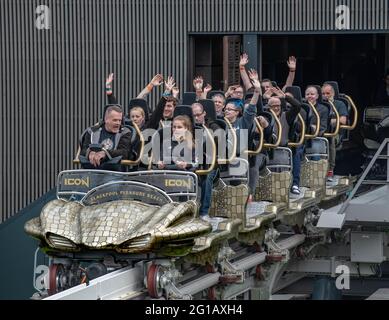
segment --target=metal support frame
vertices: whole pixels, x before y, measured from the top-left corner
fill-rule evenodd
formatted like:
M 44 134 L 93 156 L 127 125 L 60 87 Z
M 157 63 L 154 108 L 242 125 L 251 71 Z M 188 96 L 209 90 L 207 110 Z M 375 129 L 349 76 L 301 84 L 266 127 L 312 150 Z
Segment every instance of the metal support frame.
M 88 285 L 85 283 L 48 297 L 44 300 L 106 300 L 135 299 L 142 295 L 144 290 L 144 282 L 145 270 L 147 262 L 142 260 L 132 268 L 126 267 L 115 271 L 90 281 Z M 213 286 L 217 285 L 222 274 L 219 272 L 205 274 L 181 286 L 173 283 L 168 283 L 167 287 L 177 298 L 190 299 L 193 295 Z M 266 261 L 267 252 L 262 252 L 246 256 L 231 263 L 235 269 L 245 272 Z M 243 283 L 239 284 L 230 284 L 226 297 L 232 298 L 249 290 L 255 286 L 255 276 L 252 275 L 245 278 Z M 276 243 L 279 247 L 285 250 L 291 249 L 303 243 L 306 236 L 298 234 L 282 240 Z
M 144 276 L 142 263 L 138 263 L 134 268 L 128 267 L 112 272 L 90 281 L 88 285 L 85 283 L 48 297 L 43 300 L 112 300 L 129 299 L 138 296 L 141 292 L 143 288 L 143 282 Z
M 377 211 L 377 207 L 370 198 L 374 198 L 376 193 L 385 193 L 385 190 L 374 190 L 357 199 L 353 199 L 362 184 L 379 184 L 375 181 L 366 180 L 367 176 L 377 159 L 382 158 L 387 159 L 387 177 L 386 181 L 382 181 L 379 183 L 387 186 L 389 185 L 389 138 L 386 138 L 382 143 L 355 186 L 345 202 L 341 205 L 339 205 L 324 211 L 321 215 L 318 222 L 317 227 L 322 228 L 341 229 L 346 221 L 346 215 L 353 210 L 361 211 L 358 207 L 364 211 L 363 216 L 367 218 L 362 221 L 369 222 L 369 213 Z M 382 218 L 381 209 L 380 211 L 372 221 L 372 222 L 376 222 L 377 218 L 381 218 L 382 222 L 386 221 L 385 217 Z M 387 154 L 381 157 L 381 153 L 387 144 Z M 383 207 L 387 205 L 380 202 L 379 204 Z M 359 214 L 357 220 L 361 221 Z M 351 211 L 350 205 L 354 205 Z

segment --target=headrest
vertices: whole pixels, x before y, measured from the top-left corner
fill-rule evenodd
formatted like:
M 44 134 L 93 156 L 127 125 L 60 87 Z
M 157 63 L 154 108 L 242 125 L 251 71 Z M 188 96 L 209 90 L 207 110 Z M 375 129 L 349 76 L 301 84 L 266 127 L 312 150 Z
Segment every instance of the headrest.
M 212 99 L 213 96 L 217 94 L 222 94 L 220 95 L 224 96 L 224 92 L 220 90 L 213 90 L 209 92 L 208 91 L 207 98 L 208 99 Z
M 149 110 L 147 102 L 145 99 L 141 99 L 135 98 L 137 99 L 131 99 L 129 103 L 128 110 L 128 115 L 129 115 L 132 108 L 137 107 L 141 107 L 143 110 L 145 114 L 145 120 L 147 121 L 149 117 Z
M 203 108 L 206 113 L 206 119 L 213 120 L 217 119 L 216 118 L 216 113 L 214 101 L 210 99 L 202 99 L 198 101 L 203 107 Z
M 339 97 L 340 89 L 339 91 L 339 86 L 337 81 L 327 81 L 323 84 L 327 84 L 331 85 L 334 89 L 335 94 L 334 98 L 337 99 Z
M 188 116 L 191 120 L 193 123 L 193 118 L 192 109 L 190 105 L 178 105 L 174 110 L 173 118 L 179 115 L 184 115 Z
M 285 88 L 285 93 L 291 93 L 295 99 L 299 101 L 300 102 L 302 102 L 302 97 L 301 88 L 298 86 L 289 86 Z
M 196 102 L 196 93 L 194 92 L 184 92 L 183 95 L 183 100 L 182 104 L 185 105 L 190 105 Z

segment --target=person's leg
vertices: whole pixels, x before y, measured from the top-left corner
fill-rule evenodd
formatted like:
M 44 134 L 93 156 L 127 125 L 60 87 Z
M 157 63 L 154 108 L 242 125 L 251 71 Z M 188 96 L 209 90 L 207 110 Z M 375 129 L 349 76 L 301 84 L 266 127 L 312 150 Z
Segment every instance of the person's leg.
M 336 155 L 336 145 L 335 138 L 329 138 L 329 171 L 333 171 L 335 167 Z
M 250 163 L 249 172 L 249 180 L 248 184 L 249 190 L 249 194 L 250 196 L 254 195 L 256 187 L 258 182 L 259 176 L 259 172 L 265 167 L 266 163 L 266 155 L 262 153 L 261 153 L 253 157 L 251 161 L 251 158 L 249 162 Z
M 293 169 L 292 167 L 293 181 L 292 186 L 296 186 L 299 187 L 300 183 L 301 163 L 304 150 L 304 146 L 303 145 L 295 148 L 293 154 Z
M 202 216 L 208 215 L 209 209 L 211 203 L 212 195 L 213 184 L 216 176 L 217 176 L 217 171 L 218 169 L 214 170 L 212 170 L 207 176 L 203 176 L 201 182 L 201 194 L 199 215 Z

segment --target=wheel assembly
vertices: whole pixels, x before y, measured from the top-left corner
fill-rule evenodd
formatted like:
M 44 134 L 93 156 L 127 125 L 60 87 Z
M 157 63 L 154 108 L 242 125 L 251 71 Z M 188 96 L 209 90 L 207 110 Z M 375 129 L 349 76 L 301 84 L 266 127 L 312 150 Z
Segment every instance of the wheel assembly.
M 161 266 L 153 263 L 150 267 L 147 273 L 147 286 L 148 292 L 150 297 L 155 298 L 161 298 L 163 294 L 163 290 L 160 284 L 160 280 L 164 270 Z
M 48 291 L 49 295 L 52 295 L 64 290 L 63 282 L 65 275 L 65 269 L 63 265 L 61 264 L 51 264 L 49 268 L 49 284 Z

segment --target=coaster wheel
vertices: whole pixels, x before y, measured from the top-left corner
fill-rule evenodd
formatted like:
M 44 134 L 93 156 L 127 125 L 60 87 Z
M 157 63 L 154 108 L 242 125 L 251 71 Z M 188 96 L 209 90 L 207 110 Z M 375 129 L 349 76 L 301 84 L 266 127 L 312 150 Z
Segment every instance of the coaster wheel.
M 156 264 L 153 263 L 150 267 L 147 273 L 147 286 L 148 292 L 150 297 L 157 299 L 162 297 L 163 293 L 163 290 L 160 285 L 160 278 L 164 271 L 162 267 L 160 265 Z
M 216 300 L 216 288 L 217 287 L 213 286 L 209 288 L 208 288 L 207 292 L 207 296 L 208 300 Z M 215 265 L 211 264 L 208 261 L 206 264 L 206 269 L 207 273 L 213 273 L 217 272 Z
M 51 264 L 49 268 L 49 286 L 48 291 L 49 295 L 52 295 L 57 293 L 61 291 L 63 291 L 64 287 L 62 281 L 62 279 L 65 275 L 65 269 L 63 265 L 61 264 Z
M 266 257 L 266 261 L 271 263 L 275 263 L 280 262 L 283 260 L 283 256 L 280 254 L 270 254 L 272 255 L 267 255 Z

